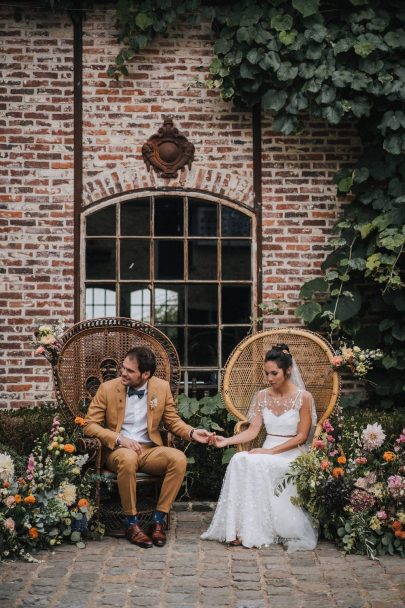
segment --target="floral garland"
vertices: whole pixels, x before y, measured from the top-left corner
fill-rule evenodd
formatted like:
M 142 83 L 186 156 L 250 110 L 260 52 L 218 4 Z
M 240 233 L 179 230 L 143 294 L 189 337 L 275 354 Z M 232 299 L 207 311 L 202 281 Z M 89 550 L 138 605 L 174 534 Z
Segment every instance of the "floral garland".
M 34 330 L 33 346 L 35 349 L 35 356 L 43 355 L 52 365 L 56 362 L 59 350 L 61 346 L 60 340 L 64 332 L 64 324 L 60 320 L 56 326 L 48 325 L 40 325 Z
M 69 435 L 56 416 L 49 434 L 38 440 L 28 459 L 25 475 L 17 478 L 13 461 L 9 454 L 0 452 L 0 557 L 18 557 L 34 561 L 30 551 L 42 548 L 52 547 L 66 541 L 75 542 L 79 548 L 84 547 L 83 537 L 101 538 L 104 532 L 103 527 L 94 518 L 96 508 L 92 499 L 95 481 L 89 473 L 84 470 L 89 456 L 76 454 L 75 437 Z
M 333 540 L 347 552 L 366 554 L 372 558 L 386 554 L 405 556 L 405 427 L 394 440 L 387 439 L 386 434 L 379 423 L 369 424 L 359 433 L 354 426 L 342 429 L 339 422 L 334 426 L 330 420 L 324 420 L 321 436 L 314 441 L 313 449 L 299 457 L 292 463 L 289 476 L 281 484 L 281 489 L 286 481 L 291 481 L 296 485 L 298 495 L 292 502 L 306 509 L 318 523 L 326 538 Z
M 375 361 L 383 358 L 383 352 L 379 349 L 362 349 L 358 346 L 349 346 L 345 343 L 341 343 L 339 348 L 335 352 L 335 354 L 332 360 L 332 366 L 334 370 L 341 371 L 346 370 L 353 374 L 356 378 L 363 379 L 366 377 L 367 373 L 373 369 Z

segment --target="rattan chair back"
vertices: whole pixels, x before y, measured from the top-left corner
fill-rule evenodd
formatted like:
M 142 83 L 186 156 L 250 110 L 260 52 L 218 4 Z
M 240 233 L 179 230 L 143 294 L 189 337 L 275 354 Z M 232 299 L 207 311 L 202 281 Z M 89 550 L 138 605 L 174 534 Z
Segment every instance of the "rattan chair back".
M 59 404 L 67 418 L 71 419 L 83 413 L 102 382 L 119 376 L 121 365 L 128 350 L 136 346 L 147 346 L 155 353 L 157 361 L 156 376 L 169 381 L 174 397 L 178 393 L 180 378 L 180 366 L 177 352 L 171 341 L 160 331 L 148 324 L 125 318 L 103 318 L 80 322 L 64 333 L 60 341 L 60 348 L 57 360 L 53 366 L 53 377 Z
M 327 341 L 321 336 L 308 330 L 288 328 L 263 331 L 249 336 L 239 343 L 230 356 L 224 368 L 222 386 L 222 394 L 225 405 L 230 412 L 241 421 L 246 421 L 249 408 L 255 393 L 267 386 L 263 368 L 265 354 L 273 345 L 283 343 L 287 344 L 299 368 L 307 390 L 313 395 L 317 412 L 318 424 L 317 431 L 319 431 L 321 424 L 332 412 L 338 400 L 340 389 L 339 375 L 332 367 L 333 350 Z M 263 431 L 255 442 L 261 446 L 263 438 Z

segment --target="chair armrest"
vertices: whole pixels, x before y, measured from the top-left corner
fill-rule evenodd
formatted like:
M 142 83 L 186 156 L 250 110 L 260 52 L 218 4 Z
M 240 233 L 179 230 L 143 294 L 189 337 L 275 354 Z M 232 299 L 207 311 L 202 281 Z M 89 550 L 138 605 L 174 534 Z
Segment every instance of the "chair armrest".
M 77 440 L 77 448 L 79 454 L 89 454 L 89 463 L 94 462 L 95 469 L 97 474 L 100 474 L 101 470 L 101 441 L 97 438 L 90 438 L 82 437 Z
M 250 425 L 250 422 L 246 420 L 247 421 L 240 421 L 235 425 L 234 429 L 234 433 L 235 435 L 240 433 L 248 429 Z M 235 447 L 238 452 L 243 451 L 248 451 L 254 447 L 253 445 L 254 441 L 251 441 L 246 443 L 238 444 Z

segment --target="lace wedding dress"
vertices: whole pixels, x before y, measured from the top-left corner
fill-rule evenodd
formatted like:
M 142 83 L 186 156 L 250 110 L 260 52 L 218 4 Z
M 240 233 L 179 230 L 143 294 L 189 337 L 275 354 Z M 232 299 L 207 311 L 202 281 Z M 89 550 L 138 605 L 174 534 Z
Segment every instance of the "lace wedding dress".
M 281 542 L 285 543 L 289 552 L 299 550 L 313 550 L 317 542 L 317 532 L 309 515 L 302 509 L 292 504 L 290 498 L 296 495 L 295 485 L 288 484 L 277 497 L 274 490 L 288 471 L 290 463 L 308 447 L 308 441 L 306 445 L 274 455 L 268 454 L 250 454 L 246 451 L 235 454 L 228 465 L 217 507 L 210 526 L 201 538 L 205 540 L 212 540 L 229 542 L 239 537 L 245 547 L 259 547 Z M 296 434 L 300 416 L 299 412 L 303 402 L 304 391 L 299 388 L 293 397 L 279 398 L 270 396 L 268 390 L 261 391 L 255 395 L 253 406 L 254 413 L 260 411 L 267 431 L 267 436 L 263 448 L 271 448 L 283 443 Z M 313 406 L 313 426 L 315 409 Z

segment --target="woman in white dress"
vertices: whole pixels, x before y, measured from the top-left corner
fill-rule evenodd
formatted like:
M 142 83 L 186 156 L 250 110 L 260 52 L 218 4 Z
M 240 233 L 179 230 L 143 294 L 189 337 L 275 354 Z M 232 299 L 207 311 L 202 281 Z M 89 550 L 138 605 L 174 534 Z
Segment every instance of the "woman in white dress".
M 217 507 L 210 526 L 201 538 L 205 540 L 214 540 L 247 547 L 260 547 L 280 542 L 286 543 L 288 551 L 315 549 L 317 541 L 317 532 L 310 516 L 302 509 L 292 504 L 290 498 L 296 495 L 295 485 L 289 484 L 275 492 L 276 488 L 289 469 L 290 463 L 309 447 L 316 421 L 314 402 L 311 394 L 305 390 L 300 373 L 286 344 L 274 346 L 266 353 L 264 367 L 269 386 L 255 394 L 249 414 L 250 426 L 246 431 L 229 438 L 214 436 L 215 447 L 221 448 L 251 441 L 258 435 L 264 422 L 267 434 L 263 447 L 235 454 L 228 465 Z

